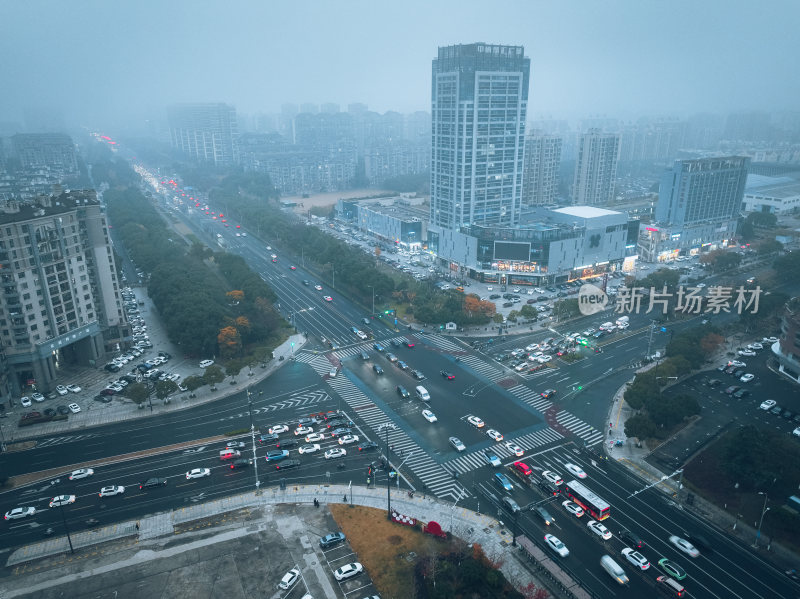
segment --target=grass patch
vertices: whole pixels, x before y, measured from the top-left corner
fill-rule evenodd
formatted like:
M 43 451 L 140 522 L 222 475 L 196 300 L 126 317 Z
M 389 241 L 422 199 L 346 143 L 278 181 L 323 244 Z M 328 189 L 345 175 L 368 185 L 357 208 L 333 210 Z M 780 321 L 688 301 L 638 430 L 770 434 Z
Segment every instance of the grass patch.
M 403 599 L 414 597 L 414 570 L 417 560 L 430 555 L 449 551 L 456 541 L 444 541 L 423 533 L 419 529 L 393 523 L 388 520 L 385 511 L 358 506 L 352 508 L 342 504 L 329 504 L 329 509 L 340 528 L 347 537 L 360 562 L 364 565 L 382 596 Z M 412 551 L 418 556 L 411 560 L 404 559 Z

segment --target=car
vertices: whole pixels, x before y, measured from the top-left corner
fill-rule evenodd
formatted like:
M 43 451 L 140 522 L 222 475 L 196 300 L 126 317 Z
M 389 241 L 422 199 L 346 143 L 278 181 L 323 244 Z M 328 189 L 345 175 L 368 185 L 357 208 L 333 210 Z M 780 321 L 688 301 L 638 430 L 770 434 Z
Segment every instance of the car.
M 761 342 L 762 344 L 766 343 L 771 344 L 777 343 L 779 339 L 777 337 L 771 336 L 772 337 L 767 337 L 763 338 Z
M 754 375 L 750 373 L 745 373 L 747 374 L 742 375 L 739 380 L 744 383 L 746 383 L 752 381 L 755 377 Z
M 36 511 L 34 507 L 17 507 L 5 513 L 5 520 L 10 520 L 24 518 L 35 514 Z
M 675 535 L 671 535 L 668 540 L 673 545 L 679 550 L 693 558 L 697 558 L 700 554 L 699 550 L 687 540 L 683 538 L 679 537 Z
M 563 484 L 563 479 L 555 472 L 546 470 L 541 473 L 543 478 L 555 485 L 559 486 Z
M 338 532 L 334 533 L 330 533 L 320 538 L 319 544 L 322 549 L 328 549 L 337 545 L 345 541 L 347 537 L 343 534 L 345 533 Z
M 396 388 L 398 395 L 402 398 L 406 399 L 410 397 L 410 393 L 409 392 L 406 388 L 399 384 Z
M 621 550 L 622 555 L 624 555 L 629 562 L 638 568 L 643 571 L 649 569 L 650 563 L 644 555 L 634 549 L 626 547 Z
M 380 365 L 375 364 L 373 367 L 374 372 L 378 375 L 382 375 L 384 371 Z
M 414 348 L 415 347 L 415 343 L 411 341 L 407 340 L 404 343 L 406 347 L 410 348 Z
M 589 520 L 587 523 L 587 527 L 594 533 L 599 536 L 604 540 L 608 540 L 612 537 L 612 533 L 601 523 L 595 520 Z
M 294 431 L 294 435 L 296 436 L 307 435 L 313 432 L 313 429 L 309 426 L 298 426 Z
M 761 403 L 759 407 L 763 410 L 768 410 L 772 408 L 772 407 L 776 405 L 776 401 L 771 399 L 768 399 Z
M 340 437 L 338 441 L 339 445 L 343 445 L 355 443 L 359 442 L 359 437 L 356 435 L 350 434 L 346 434 Z
M 334 367 L 330 369 L 329 373 L 329 377 L 331 378 L 335 378 L 338 373 L 338 368 L 336 367 Z
M 522 457 L 524 454 L 524 450 L 519 446 L 514 443 L 509 441 L 503 444 L 514 456 L 518 457 Z
M 494 429 L 487 429 L 486 434 L 496 442 L 500 442 L 504 439 L 503 435 L 496 430 Z
M 74 414 L 80 413 L 81 409 L 79 405 L 75 403 L 70 403 L 68 406 L 69 410 Z
M 783 409 L 779 406 L 774 406 L 769 412 L 775 415 L 779 415 L 782 413 Z
M 65 386 L 61 385 L 57 385 L 56 388 L 57 393 L 61 396 L 65 395 L 69 392 L 68 390 Z
M 56 409 L 59 415 L 66 415 L 70 413 L 70 409 L 63 405 L 59 405 Z
M 731 395 L 740 390 L 740 387 L 733 385 L 734 386 L 730 386 L 724 390 L 725 393 Z
M 449 371 L 441 370 L 440 375 L 448 380 L 453 380 L 455 379 L 455 375 Z
M 361 563 L 355 562 L 354 563 L 350 563 L 343 566 L 334 571 L 334 576 L 337 581 L 345 580 L 362 573 L 364 569 Z
M 244 458 L 233 461 L 230 465 L 230 469 L 237 469 L 246 468 L 252 465 L 252 460 Z
M 472 425 L 477 428 L 483 428 L 485 425 L 484 421 L 478 417 L 477 416 L 469 415 L 467 418 L 468 423 Z
M 567 470 L 572 474 L 578 478 L 583 479 L 587 477 L 585 471 L 575 464 L 571 463 L 566 463 L 564 466 L 566 470 Z
M 734 360 L 734 361 L 729 362 L 726 366 L 720 367 L 723 370 L 728 367 L 744 368 L 746 367 L 746 363 L 739 361 Z
M 185 476 L 187 480 L 201 478 L 210 476 L 211 472 L 209 468 L 197 468 L 191 470 L 187 472 Z
M 322 291 L 322 286 L 317 284 L 317 285 L 314 286 L 315 290 L 320 291 Z
M 333 459 L 343 457 L 347 455 L 346 449 L 342 448 L 333 448 L 326 451 L 324 455 L 325 459 Z
M 311 433 L 305 437 L 305 443 L 314 443 L 319 441 L 323 441 L 326 437 L 324 433 L 316 432 L 318 433 Z
M 82 389 L 80 386 L 73 384 L 69 384 L 65 386 L 67 390 L 73 393 L 80 393 Z
M 796 427 L 792 432 L 793 435 L 796 436 L 800 437 L 800 427 Z
M 278 440 L 278 435 L 273 433 L 269 433 L 267 434 L 263 434 L 259 435 L 258 442 L 262 445 L 269 444 L 273 441 Z
M 561 503 L 565 510 L 579 518 L 583 516 L 584 511 L 582 507 L 570 500 L 566 500 Z
M 237 449 L 242 449 L 246 447 L 246 443 L 239 441 L 231 441 L 226 443 L 226 447 L 228 448 Z
M 367 441 L 362 443 L 357 446 L 358 451 L 369 451 L 378 449 L 378 444 L 372 441 Z
M 290 455 L 288 450 L 272 450 L 267 452 L 265 458 L 267 462 L 278 461 L 286 458 Z
M 456 437 L 449 437 L 449 442 L 457 451 L 461 452 L 466 450 L 466 447 L 460 439 Z
M 330 296 L 324 296 L 323 300 L 324 299 L 327 302 L 332 302 L 333 300 L 334 299 Z
M 56 507 L 60 507 L 66 505 L 73 504 L 76 500 L 76 495 L 59 495 L 52 498 L 49 503 L 50 508 Z
M 295 439 L 289 438 L 278 442 L 276 445 L 276 448 L 281 449 L 285 449 L 297 446 L 299 442 Z
M 281 590 L 287 590 L 291 588 L 300 578 L 300 572 L 298 568 L 293 568 L 283 576 L 278 586 Z
M 672 561 L 667 558 L 661 558 L 658 562 L 659 567 L 670 576 L 675 579 L 680 580 L 684 579 L 687 575 L 685 571 L 676 562 Z
M 83 469 L 78 469 L 72 472 L 69 476 L 69 480 L 79 480 L 94 475 L 94 470 L 90 468 L 81 468 Z
M 748 344 L 747 349 L 759 351 L 764 349 L 763 345 L 761 343 L 755 342 L 749 345 Z
M 297 269 L 298 268 L 294 265 L 291 265 L 290 268 L 290 270 L 294 270 L 293 271 Z
M 351 428 L 347 427 L 338 427 L 333 429 L 330 433 L 332 437 L 344 436 L 352 433 Z
M 553 389 L 547 389 L 541 393 L 541 397 L 545 399 L 549 399 L 555 395 L 557 390 Z
M 488 463 L 494 467 L 498 467 L 502 465 L 500 459 L 491 451 L 487 449 L 483 451 L 483 455 L 485 459 Z
M 433 423 L 437 421 L 437 417 L 435 415 L 432 411 L 425 409 L 427 410 L 422 410 L 422 415 L 425 419 L 431 423 Z
M 425 375 L 419 370 L 416 369 L 411 371 L 412 376 L 416 379 L 419 380 L 423 380 L 425 379 Z
M 569 555 L 569 551 L 565 545 L 558 538 L 551 534 L 546 534 L 544 537 L 545 544 L 556 553 L 561 557 L 566 557 Z
M 22 396 L 20 400 L 21 405 L 24 407 L 31 407 L 32 403 L 30 398 L 26 396 Z
M 278 434 L 288 432 L 289 428 L 287 425 L 281 424 L 277 424 L 279 425 L 274 425 L 267 430 L 271 434 Z
M 500 472 L 494 474 L 493 481 L 498 485 L 506 491 L 511 492 L 513 491 L 513 486 L 511 482 L 506 475 Z
M 214 364 L 214 360 L 205 359 L 207 360 L 202 360 L 199 364 L 200 369 L 201 368 L 207 368 Z
M 519 461 L 513 462 L 513 468 L 525 476 L 529 476 L 532 474 L 532 470 L 526 463 Z
M 740 350 L 736 353 L 740 356 L 742 356 L 749 357 L 756 356 L 756 352 L 751 350 L 745 349 L 744 350 Z
M 318 444 L 309 444 L 311 443 L 302 445 L 298 449 L 298 453 L 302 454 L 318 452 L 322 447 Z
M 626 529 L 619 532 L 618 535 L 627 545 L 633 547 L 637 549 L 643 549 L 646 545 L 643 539 L 636 534 L 629 530 Z

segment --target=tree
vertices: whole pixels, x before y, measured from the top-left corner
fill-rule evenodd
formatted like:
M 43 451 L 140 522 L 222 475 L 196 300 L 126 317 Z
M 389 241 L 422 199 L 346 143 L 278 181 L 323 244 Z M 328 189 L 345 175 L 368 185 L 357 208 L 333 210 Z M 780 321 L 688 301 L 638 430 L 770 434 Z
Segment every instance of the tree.
M 626 437 L 644 439 L 653 438 L 657 436 L 658 431 L 657 427 L 650 417 L 644 414 L 635 414 L 626 420 L 624 424 L 624 430 Z
M 160 399 L 164 399 L 169 395 L 177 391 L 178 387 L 176 383 L 170 380 L 166 380 L 162 381 L 157 381 L 155 386 L 156 396 Z
M 244 298 L 244 293 L 240 290 L 231 290 L 226 295 L 229 299 L 231 305 L 238 305 Z
M 226 357 L 231 357 L 238 354 L 241 349 L 241 337 L 238 330 L 231 325 L 220 330 L 217 340 L 221 354 Z
M 198 388 L 208 383 L 204 378 L 199 376 L 194 375 L 188 377 L 183 381 L 183 385 L 191 392 L 195 391 Z
M 132 400 L 137 404 L 141 404 L 147 400 L 148 396 L 148 390 L 146 385 L 142 383 L 131 383 L 125 390 L 125 396 Z
M 215 384 L 223 381 L 225 377 L 221 368 L 216 365 L 212 365 L 206 369 L 204 374 L 202 378 L 208 384 L 213 386 Z
M 757 252 L 761 256 L 773 254 L 777 254 L 783 250 L 783 244 L 775 239 L 768 239 L 761 242 L 758 246 Z

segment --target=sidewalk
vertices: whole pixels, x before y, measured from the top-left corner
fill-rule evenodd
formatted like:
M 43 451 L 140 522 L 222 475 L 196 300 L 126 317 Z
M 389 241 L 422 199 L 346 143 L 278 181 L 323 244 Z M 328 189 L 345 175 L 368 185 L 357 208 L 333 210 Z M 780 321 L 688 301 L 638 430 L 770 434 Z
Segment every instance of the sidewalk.
M 143 561 L 158 560 L 193 548 L 174 543 L 176 526 L 245 508 L 261 508 L 278 505 L 312 504 L 315 498 L 322 504 L 348 503 L 383 510 L 387 507 L 386 489 L 380 488 L 349 487 L 342 485 L 297 485 L 281 490 L 278 486 L 224 498 L 146 517 L 138 521 L 126 522 L 72 535 L 72 543 L 77 553 L 66 568 L 50 570 L 25 567 L 25 563 L 69 552 L 69 547 L 65 537 L 54 538 L 18 549 L 8 556 L 6 566 L 14 569 L 15 576 L 4 579 L 0 586 L 0 595 L 6 599 L 58 586 L 91 576 L 94 571 L 84 572 L 82 558 L 83 553 L 103 554 L 97 544 L 127 538 L 138 547 L 137 553 L 125 559 L 119 559 L 109 551 L 102 566 L 94 570 L 105 572 L 118 570 Z M 405 490 L 392 490 L 391 505 L 393 510 L 424 522 L 437 521 L 443 529 L 467 542 L 480 544 L 489 559 L 500 564 L 500 570 L 518 590 L 531 583 L 542 586 L 531 574 L 520 552 L 510 548 L 512 540 L 510 532 L 501 527 L 496 519 L 462 508 L 455 508 L 432 497 L 419 495 L 409 498 Z M 258 526 L 239 527 L 238 534 L 251 534 L 258 531 Z M 168 537 L 171 541 L 165 544 L 162 537 Z
M 753 547 L 757 536 L 757 529 L 738 519 L 735 513 L 727 512 L 694 493 L 691 506 L 686 501 L 688 493 L 681 481 L 681 474 L 672 472 L 665 473 L 648 463 L 645 459 L 652 451 L 645 446 L 637 447 L 635 441 L 626 437 L 624 431 L 624 421 L 635 413 L 624 401 L 623 396 L 627 385 L 623 385 L 615 394 L 609 413 L 608 422 L 612 425 L 609 429 L 608 438 L 603 444 L 608 458 L 613 459 L 644 481 L 642 486 L 649 485 L 672 497 L 675 506 L 699 517 L 714 527 L 721 533 L 734 537 L 744 544 Z M 773 562 L 779 570 L 786 570 L 796 567 L 797 557 L 794 553 L 777 543 L 769 543 L 762 537 L 761 545 L 756 549 L 765 559 Z M 729 345 L 724 345 L 715 357 L 722 363 L 730 359 L 727 355 L 730 350 Z M 622 446 L 614 447 L 614 441 L 622 441 Z M 655 364 L 652 364 L 635 372 L 642 372 Z
M 0 422 L 0 427 L 7 451 L 14 451 L 13 444 L 47 435 L 57 435 L 130 419 L 149 417 L 190 408 L 238 393 L 265 379 L 290 360 L 307 342 L 306 336 L 299 334 L 294 334 L 273 351 L 274 357 L 265 368 L 260 366 L 252 369 L 252 376 L 248 376 L 248 369 L 243 369 L 236 378 L 237 383 L 231 386 L 229 378 L 218 384 L 213 392 L 207 384 L 195 391 L 195 397 L 190 399 L 188 391 L 170 397 L 167 404 L 160 400 L 152 399 L 152 412 L 148 403 L 142 410 L 132 402 L 116 403 L 102 406 L 101 409 L 88 409 L 77 415 L 70 415 L 66 421 L 58 421 L 38 424 L 27 427 L 18 427 L 18 417 L 10 416 Z

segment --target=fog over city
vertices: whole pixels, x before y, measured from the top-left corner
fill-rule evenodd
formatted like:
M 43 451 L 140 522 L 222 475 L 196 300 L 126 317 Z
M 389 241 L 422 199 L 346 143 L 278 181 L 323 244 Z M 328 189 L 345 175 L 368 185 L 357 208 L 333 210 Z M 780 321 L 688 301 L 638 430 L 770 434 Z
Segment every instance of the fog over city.
M 47 121 L 134 130 L 147 119 L 163 118 L 165 105 L 177 102 L 227 102 L 240 113 L 277 112 L 283 102 L 363 103 L 376 112 L 430 110 L 431 61 L 439 46 L 477 42 L 523 45 L 532 62 L 528 118 L 577 118 L 594 115 L 634 118 L 643 114 L 684 116 L 693 112 L 774 111 L 796 108 L 800 87 L 796 64 L 800 49 L 796 26 L 800 19 L 800 3 L 790 0 L 770 0 L 758 3 L 735 0 L 651 2 L 634 1 L 510 2 L 494 5 L 484 2 L 273 2 L 143 1 L 123 3 L 92 1 L 69 2 L 36 0 L 28 2 L 4 2 L 0 7 L 0 75 L 0 121 L 47 129 Z

